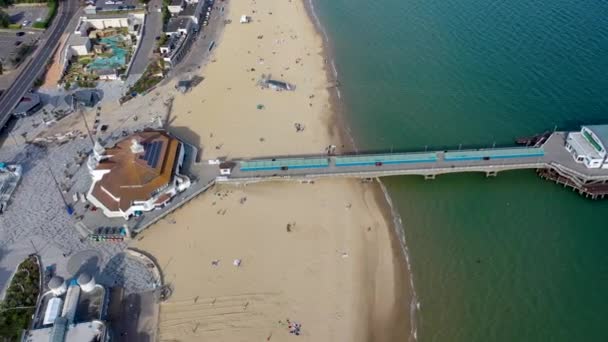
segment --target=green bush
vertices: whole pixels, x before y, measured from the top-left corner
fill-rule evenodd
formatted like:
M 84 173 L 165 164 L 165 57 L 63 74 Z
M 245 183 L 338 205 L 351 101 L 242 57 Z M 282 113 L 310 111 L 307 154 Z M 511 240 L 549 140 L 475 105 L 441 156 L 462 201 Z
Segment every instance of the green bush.
M 22 25 L 17 23 L 18 24 L 9 24 L 8 27 L 10 29 L 15 29 L 17 30 L 22 28 Z
M 5 28 L 9 27 L 10 23 L 11 24 L 10 20 L 10 16 L 5 12 L 6 11 L 0 10 L 0 27 Z
M 56 15 L 57 14 L 58 6 L 58 0 L 48 0 L 47 5 L 49 7 L 49 11 L 47 16 L 45 20 L 44 21 L 36 22 L 31 26 L 34 28 L 45 29 L 49 27 L 52 21 Z
M 38 297 L 40 276 L 40 271 L 34 257 L 30 257 L 20 264 L 6 292 L 4 301 L 0 303 L 0 341 L 17 341 L 23 329 L 27 329 L 35 308 L 17 309 L 19 307 L 35 306 Z

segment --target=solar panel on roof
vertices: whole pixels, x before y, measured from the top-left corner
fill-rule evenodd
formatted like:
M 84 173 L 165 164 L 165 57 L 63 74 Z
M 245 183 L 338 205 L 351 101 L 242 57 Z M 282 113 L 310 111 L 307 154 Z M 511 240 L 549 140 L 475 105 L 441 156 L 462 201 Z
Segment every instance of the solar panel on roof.
M 153 168 L 156 168 L 158 162 L 160 157 L 160 153 L 162 149 L 162 146 L 163 142 L 155 142 L 154 145 L 153 152 L 152 150 L 150 158 L 148 161 L 148 165 Z
M 150 153 L 150 144 L 146 143 L 144 144 L 143 145 L 145 153 L 144 154 L 141 158 L 147 161 L 149 159 Z

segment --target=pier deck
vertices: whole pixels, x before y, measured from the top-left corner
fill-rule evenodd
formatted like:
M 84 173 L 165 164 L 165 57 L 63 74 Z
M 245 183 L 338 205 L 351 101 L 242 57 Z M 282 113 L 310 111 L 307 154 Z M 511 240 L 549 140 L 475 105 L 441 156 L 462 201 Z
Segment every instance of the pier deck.
M 502 171 L 522 169 L 551 169 L 563 176 L 571 179 L 575 184 L 604 183 L 608 180 L 608 169 L 588 169 L 583 165 L 575 162 L 565 147 L 566 132 L 554 132 L 542 146 L 534 148 L 500 148 L 473 150 L 435 151 L 416 153 L 368 154 L 341 156 L 310 156 L 298 158 L 292 156 L 288 158 L 268 158 L 261 160 L 236 160 L 237 165 L 229 176 L 217 180 L 232 182 L 253 182 L 277 179 L 335 177 L 355 177 L 364 178 L 401 175 L 418 175 L 432 178 L 440 174 L 467 172 L 482 172 L 491 177 Z M 307 167 L 306 161 L 315 161 Z

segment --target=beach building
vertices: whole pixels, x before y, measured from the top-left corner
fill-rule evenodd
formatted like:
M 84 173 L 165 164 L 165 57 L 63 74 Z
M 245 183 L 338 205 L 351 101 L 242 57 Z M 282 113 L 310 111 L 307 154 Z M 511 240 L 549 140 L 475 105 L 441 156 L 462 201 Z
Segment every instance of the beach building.
M 178 14 L 178 17 L 185 18 L 189 18 L 195 25 L 199 25 L 199 20 L 201 12 L 203 6 L 199 6 L 199 4 L 197 3 L 186 3 Z
M 90 40 L 87 36 L 83 36 L 76 34 L 71 34 L 69 40 L 68 45 L 71 50 L 73 56 L 82 56 L 89 55 L 91 52 L 92 45 Z
M 588 126 L 583 126 L 579 132 L 570 132 L 567 137 L 566 142 L 566 148 L 572 155 L 575 161 L 583 164 L 588 168 L 597 168 L 608 169 L 608 156 L 607 152 L 608 144 L 608 125 L 590 125 Z
M 179 13 L 182 9 L 185 4 L 185 1 L 183 0 L 171 0 L 167 7 L 169 11 L 172 15 L 175 15 Z
M 24 95 L 19 103 L 12 112 L 13 115 L 23 117 L 28 116 L 33 114 L 41 108 L 41 103 L 39 95 L 34 93 L 29 93 Z
M 95 72 L 99 77 L 100 80 L 115 80 L 119 79 L 118 73 L 117 70 L 109 68 L 110 69 L 104 69 L 96 70 Z
M 96 283 L 93 277 L 83 272 L 78 278 L 70 281 L 69 285 L 63 278 L 56 276 L 51 279 L 48 284 L 48 290 L 41 297 L 35 311 L 31 329 L 24 334 L 23 342 L 58 342 L 109 341 L 109 329 L 105 321 L 109 298 L 107 294 L 106 288 Z
M 73 101 L 80 105 L 91 108 L 95 106 L 100 100 L 101 96 L 98 90 L 94 89 L 85 89 L 81 90 L 74 91 L 71 96 Z
M 171 13 L 171 17 L 165 26 L 163 32 L 168 38 L 164 44 L 159 48 L 166 67 L 170 68 L 176 65 L 183 57 L 187 52 L 201 26 L 201 20 L 203 20 L 203 14 L 208 20 L 211 10 L 212 1 L 185 0 L 173 0 L 168 8 Z
M 186 17 L 177 16 L 179 17 L 174 17 L 169 20 L 166 26 L 165 31 L 165 35 L 181 35 L 179 34 L 187 35 L 190 31 L 192 25 L 192 21 L 189 17 L 185 16 Z
M 174 196 L 188 188 L 191 184 L 189 178 L 180 173 L 184 159 L 185 151 L 184 145 L 181 141 L 162 130 L 147 130 L 129 136 L 106 150 L 97 144 L 88 164 L 92 180 L 92 184 L 87 195 L 89 202 L 100 208 L 107 217 L 121 217 L 126 219 L 144 212 L 164 207 Z

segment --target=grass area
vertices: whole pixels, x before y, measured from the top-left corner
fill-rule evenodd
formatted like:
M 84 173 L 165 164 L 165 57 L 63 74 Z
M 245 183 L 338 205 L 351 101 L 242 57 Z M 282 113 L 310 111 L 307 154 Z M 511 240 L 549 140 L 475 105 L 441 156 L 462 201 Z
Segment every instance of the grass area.
M 30 4 L 41 3 L 45 3 L 48 1 L 46 0 L 0 0 L 0 7 L 7 7 L 14 4 Z
M 169 0 L 163 0 L 162 9 L 162 15 L 163 23 L 166 25 L 169 20 L 171 16 L 171 14 L 168 9 L 169 4 L 170 6 L 171 1 Z
M 168 39 L 168 36 L 166 34 L 162 33 L 160 36 L 159 40 L 157 42 L 157 47 L 159 47 L 163 46 L 167 43 Z
M 0 340 L 5 341 L 17 341 L 23 329 L 27 329 L 34 313 L 39 290 L 40 275 L 40 271 L 35 257 L 31 256 L 20 264 L 6 292 L 5 300 L 0 303 Z
M 127 91 L 128 95 L 120 101 L 124 102 L 130 99 L 132 93 L 143 94 L 148 91 L 159 83 L 163 79 L 164 75 L 163 73 L 164 69 L 164 62 L 161 58 L 157 58 L 157 59 L 150 62 L 144 73 L 138 81 Z
M 58 8 L 58 0 L 49 0 L 47 3 L 49 10 L 48 14 L 45 20 L 43 21 L 33 23 L 32 27 L 34 28 L 38 28 L 45 29 L 49 27 L 54 17 L 56 16 Z

